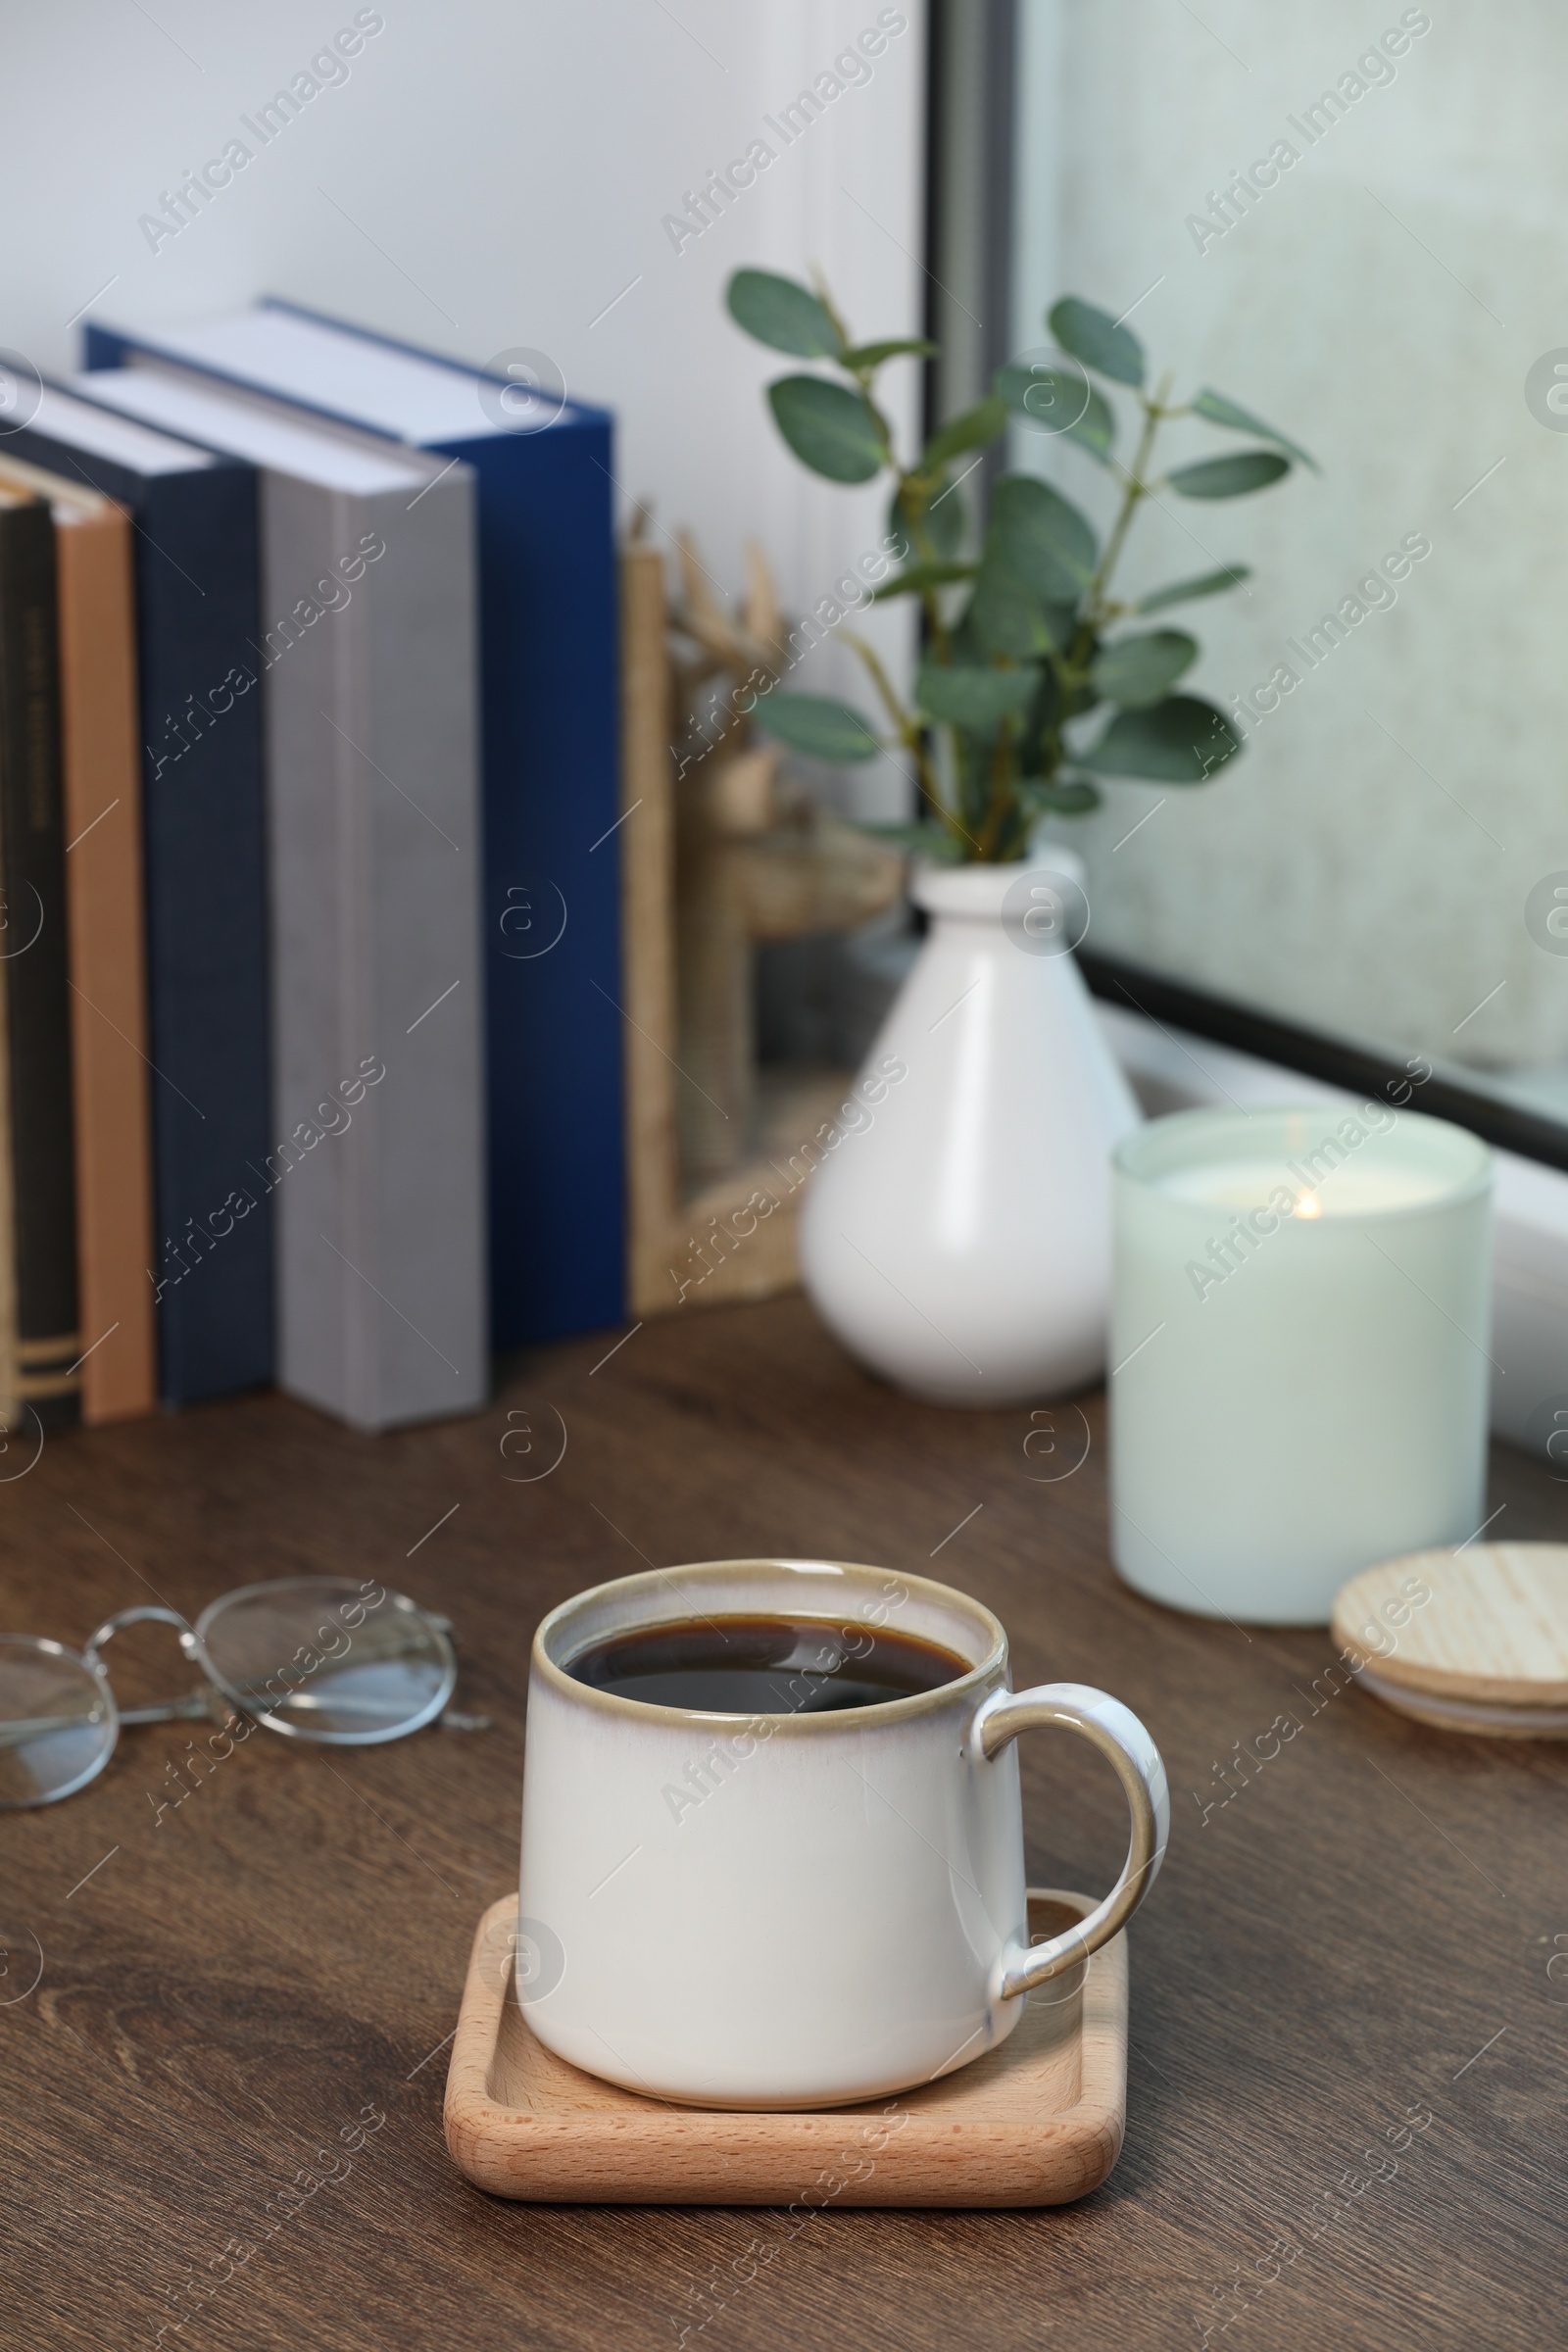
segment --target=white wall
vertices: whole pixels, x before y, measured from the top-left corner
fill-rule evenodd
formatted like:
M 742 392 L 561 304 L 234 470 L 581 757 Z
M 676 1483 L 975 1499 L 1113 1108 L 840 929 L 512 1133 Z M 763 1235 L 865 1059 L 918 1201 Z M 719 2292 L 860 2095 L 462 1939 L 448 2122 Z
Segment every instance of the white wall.
M 778 442 L 760 390 L 778 365 L 732 327 L 719 307 L 728 272 L 748 262 L 802 274 L 815 261 L 865 337 L 919 330 L 924 38 L 921 0 L 888 13 L 874 0 L 580 0 L 576 7 L 503 0 L 389 0 L 344 81 L 324 89 L 265 148 L 240 126 L 356 17 L 353 0 L 272 0 L 266 10 L 160 0 L 146 13 L 121 0 L 82 0 L 69 10 L 9 11 L 0 104 L 0 193 L 9 229 L 0 279 L 0 340 L 49 371 L 77 364 L 77 310 L 143 326 L 203 317 L 269 290 L 478 363 L 519 344 L 551 354 L 572 393 L 617 412 L 621 502 L 651 496 L 661 525 L 694 527 L 713 574 L 738 587 L 742 539 L 755 531 L 774 557 L 791 607 L 808 607 L 878 533 L 881 497 L 833 489 L 807 476 Z M 882 13 L 907 20 L 873 66 L 788 148 L 763 126 Z M 704 176 L 760 136 L 779 152 L 730 213 L 677 253 L 661 221 Z M 236 135 L 257 151 L 209 208 L 154 251 L 137 219 Z M 822 649 L 795 682 L 827 692 L 850 684 L 847 655 Z M 901 386 L 906 430 L 918 388 L 908 366 Z

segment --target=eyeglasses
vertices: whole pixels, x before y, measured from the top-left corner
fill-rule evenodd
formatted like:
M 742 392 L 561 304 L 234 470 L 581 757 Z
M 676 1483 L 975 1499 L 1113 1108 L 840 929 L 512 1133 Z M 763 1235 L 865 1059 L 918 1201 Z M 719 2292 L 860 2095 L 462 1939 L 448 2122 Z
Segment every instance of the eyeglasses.
M 191 1625 L 172 1608 L 143 1605 L 117 1612 L 98 1628 L 78 1654 L 53 1640 L 0 1635 L 0 1811 L 56 1802 L 83 1788 L 107 1767 L 123 1725 L 240 1716 L 288 1738 L 340 1745 L 374 1744 L 411 1735 L 441 1714 L 456 1688 L 457 1666 L 449 1621 L 371 1581 L 304 1576 L 247 1586 L 218 1598 Z M 155 1705 L 123 1709 L 117 1704 L 101 1653 L 117 1632 L 143 1621 L 175 1627 L 181 1650 L 204 1678 L 196 1692 Z

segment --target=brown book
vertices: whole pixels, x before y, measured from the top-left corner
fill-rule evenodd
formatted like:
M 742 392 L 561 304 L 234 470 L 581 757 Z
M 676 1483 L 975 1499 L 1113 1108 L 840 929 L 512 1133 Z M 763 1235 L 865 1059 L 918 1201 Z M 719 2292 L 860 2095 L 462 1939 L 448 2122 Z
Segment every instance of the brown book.
M 151 1413 L 157 1396 L 146 1009 L 136 650 L 129 517 L 114 503 L 61 476 L 0 456 L 0 482 L 49 500 L 55 525 L 74 1102 L 82 1418 L 97 1423 Z
M 10 1113 L 12 1249 L 16 1295 L 15 1378 L 7 1377 L 8 1432 L 30 1420 L 41 1430 L 79 1419 L 81 1348 L 78 1323 L 72 1072 L 60 728 L 55 526 L 45 502 L 0 483 L 0 957 L 5 963 L 5 1017 Z

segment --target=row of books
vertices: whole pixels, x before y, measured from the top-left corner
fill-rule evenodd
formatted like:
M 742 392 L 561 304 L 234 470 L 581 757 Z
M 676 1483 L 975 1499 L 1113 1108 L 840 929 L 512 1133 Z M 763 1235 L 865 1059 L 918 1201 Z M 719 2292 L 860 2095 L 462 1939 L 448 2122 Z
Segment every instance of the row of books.
M 474 1408 L 487 1395 L 491 1352 L 617 1321 L 624 1298 L 615 613 L 611 418 L 576 403 L 511 400 L 498 378 L 278 302 L 153 339 L 89 325 L 83 371 L 18 405 L 0 454 L 0 1417 L 110 1419 L 273 1383 L 366 1430 Z

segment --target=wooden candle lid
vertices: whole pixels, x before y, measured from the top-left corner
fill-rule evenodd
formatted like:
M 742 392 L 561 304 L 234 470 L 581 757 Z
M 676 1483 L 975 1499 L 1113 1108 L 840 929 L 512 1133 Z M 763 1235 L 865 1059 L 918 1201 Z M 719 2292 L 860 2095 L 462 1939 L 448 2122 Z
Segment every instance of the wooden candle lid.
M 1336 1642 L 1365 1663 L 1357 1678 L 1380 1697 L 1433 1724 L 1495 1736 L 1568 1736 L 1568 1545 L 1494 1544 L 1405 1555 L 1363 1572 L 1340 1590 L 1331 1621 Z

